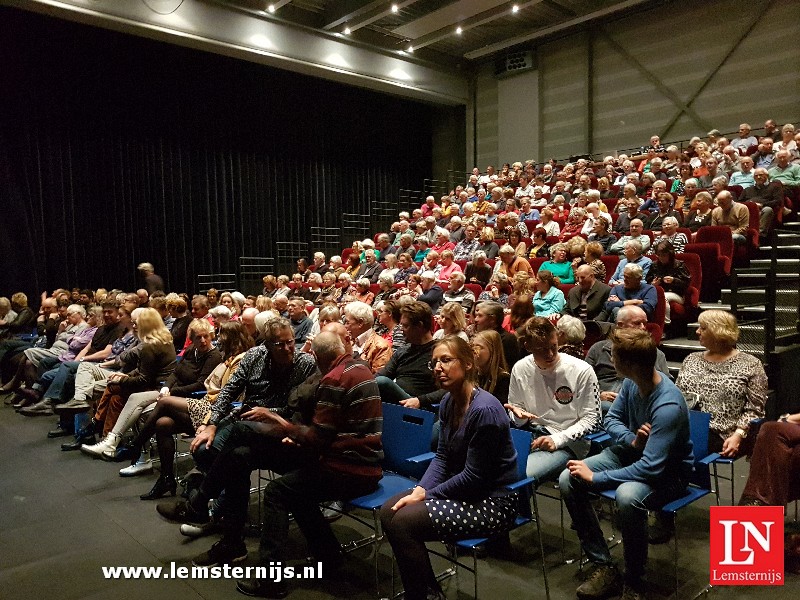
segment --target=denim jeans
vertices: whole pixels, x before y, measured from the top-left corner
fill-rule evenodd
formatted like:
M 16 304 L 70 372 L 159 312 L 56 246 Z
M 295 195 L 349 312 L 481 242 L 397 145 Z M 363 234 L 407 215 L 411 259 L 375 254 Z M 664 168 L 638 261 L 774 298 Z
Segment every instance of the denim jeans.
M 616 490 L 616 502 L 624 552 L 626 582 L 634 586 L 639 584 L 645 573 L 648 548 L 647 523 L 648 510 L 657 509 L 684 494 L 686 489 L 686 482 L 672 480 L 659 482 L 658 488 L 643 482 L 630 481 L 620 484 Z M 610 565 L 612 561 L 609 549 L 590 501 L 593 488 L 591 484 L 575 478 L 565 469 L 558 478 L 561 492 L 584 550 L 591 561 L 599 565 Z M 618 445 L 605 449 L 599 454 L 585 459 L 585 464 L 594 472 L 608 471 L 625 467 L 640 459 L 640 454 L 631 448 Z
M 527 457 L 526 476 L 531 477 L 535 477 L 538 483 L 557 480 L 558 476 L 566 467 L 567 462 L 576 458 L 574 454 L 568 449 L 564 448 L 551 452 L 544 450 L 539 450 L 531 452 Z M 533 439 L 551 434 L 543 427 L 534 427 L 532 431 L 533 435 Z
M 399 401 L 413 397 L 409 394 L 393 380 L 383 376 L 377 376 L 376 381 L 382 401 L 393 404 L 399 404 Z

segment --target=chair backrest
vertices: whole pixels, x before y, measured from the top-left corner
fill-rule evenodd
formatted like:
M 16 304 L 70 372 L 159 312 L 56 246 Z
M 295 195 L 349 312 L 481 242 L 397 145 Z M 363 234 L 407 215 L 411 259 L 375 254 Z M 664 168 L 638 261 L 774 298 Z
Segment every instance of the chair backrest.
M 676 254 L 676 259 L 683 261 L 690 274 L 690 281 L 689 285 L 700 291 L 702 284 L 702 267 L 699 256 L 694 253 L 686 253 L 684 254 Z
M 406 462 L 408 458 L 420 455 L 430 451 L 431 440 L 435 414 L 428 411 L 404 407 L 396 404 L 382 403 L 383 418 L 382 442 L 384 453 L 383 469 L 397 474 L 419 478 L 424 472 L 426 465 L 417 466 Z
M 719 245 L 721 255 L 732 258 L 734 249 L 733 245 L 731 228 L 724 226 L 705 226 L 698 229 L 696 239 L 696 243 L 715 243 Z
M 549 259 L 541 257 L 537 257 L 532 259 L 528 259 L 534 273 L 538 273 L 539 269 L 540 269 L 541 265 Z
M 465 283 L 465 288 L 472 292 L 476 300 L 480 294 L 484 291 L 482 286 L 480 284 L 472 283 Z
M 511 428 L 511 432 L 512 442 L 517 453 L 517 475 L 520 480 L 526 478 L 527 459 L 530 452 L 531 442 L 531 432 L 524 430 L 515 428 Z
M 694 463 L 694 472 L 690 482 L 705 489 L 710 489 L 710 476 L 708 465 L 699 462 L 709 454 L 708 450 L 709 438 L 710 414 L 700 411 L 690 410 L 689 415 L 690 437 L 693 445 Z
M 663 329 L 665 323 L 666 311 L 666 301 L 663 289 L 661 286 L 656 285 L 657 301 L 656 307 L 649 321 L 658 325 Z
M 611 277 L 615 272 L 621 258 L 617 255 L 604 255 L 599 257 L 605 266 L 606 270 L 606 277 L 604 283 L 608 283 Z

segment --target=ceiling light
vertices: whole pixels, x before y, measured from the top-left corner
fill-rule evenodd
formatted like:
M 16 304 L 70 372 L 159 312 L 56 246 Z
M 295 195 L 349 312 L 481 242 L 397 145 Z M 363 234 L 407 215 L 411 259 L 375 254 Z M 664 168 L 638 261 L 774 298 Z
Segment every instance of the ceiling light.
M 519 10 L 519 6 L 515 4 L 515 5 L 512 6 L 512 13 L 516 14 Z
M 347 26 L 344 30 L 344 34 L 346 35 L 350 35 L 351 33 L 351 29 L 348 27 Z
M 409 45 L 406 50 L 409 53 L 413 53 L 414 51 L 414 49 L 412 45 Z
M 399 12 L 399 8 L 397 4 L 392 4 L 391 9 L 392 13 L 397 13 Z
M 461 35 L 463 30 L 462 30 L 461 26 L 458 26 L 455 31 L 457 33 L 455 34 Z
M 275 5 L 274 4 L 270 4 L 268 7 L 268 11 L 271 13 L 275 13 L 276 9 Z

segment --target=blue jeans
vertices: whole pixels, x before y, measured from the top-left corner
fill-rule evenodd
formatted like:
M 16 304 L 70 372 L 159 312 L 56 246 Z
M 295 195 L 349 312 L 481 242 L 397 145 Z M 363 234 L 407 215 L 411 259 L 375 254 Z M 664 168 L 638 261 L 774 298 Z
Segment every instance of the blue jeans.
M 616 502 L 624 550 L 625 580 L 630 585 L 638 586 L 645 573 L 648 548 L 647 523 L 648 510 L 654 510 L 683 495 L 686 489 L 686 482 L 674 481 L 665 481 L 658 488 L 642 482 L 631 481 L 620 484 L 616 490 Z M 590 503 L 593 485 L 572 477 L 566 468 L 559 477 L 559 487 L 584 550 L 590 560 L 597 565 L 610 565 L 612 561 L 610 552 L 596 515 Z M 618 445 L 605 449 L 599 454 L 585 459 L 585 464 L 594 472 L 608 471 L 625 467 L 639 460 L 641 455 L 631 448 Z
M 526 476 L 536 478 L 537 484 L 546 481 L 555 481 L 559 475 L 566 467 L 568 461 L 576 458 L 574 454 L 568 449 L 564 448 L 551 452 L 544 450 L 538 450 L 530 453 L 527 459 Z M 540 426 L 533 429 L 533 438 L 550 435 L 548 431 Z
M 57 369 L 53 369 L 44 374 L 42 378 L 43 380 L 51 373 L 53 372 L 52 381 L 43 397 L 53 400 L 56 403 L 66 402 L 74 393 L 74 387 L 75 375 L 80 364 L 78 361 L 68 361 L 61 364 Z
M 393 380 L 383 376 L 377 376 L 376 381 L 382 401 L 393 404 L 399 404 L 399 401 L 413 397 L 409 394 Z

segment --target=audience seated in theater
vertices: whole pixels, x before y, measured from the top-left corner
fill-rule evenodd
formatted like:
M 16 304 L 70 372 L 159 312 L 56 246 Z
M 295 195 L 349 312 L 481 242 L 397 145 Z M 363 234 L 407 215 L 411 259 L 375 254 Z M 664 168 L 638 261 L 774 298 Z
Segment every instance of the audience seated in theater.
M 586 217 L 586 213 L 584 209 L 579 207 L 575 207 L 570 212 L 566 222 L 560 233 L 559 238 L 563 241 L 568 238 L 579 234 L 582 230 L 584 222 Z
M 735 348 L 740 334 L 735 316 L 728 312 L 720 310 L 705 310 L 699 316 L 698 338 L 705 351 L 693 353 L 686 357 L 675 382 L 689 403 L 695 403 L 693 408 L 711 413 L 709 452 L 718 452 L 726 457 L 735 457 L 743 454 L 746 447 L 752 448 L 752 444 L 745 444 L 753 420 L 764 418 L 767 393 L 767 377 L 760 360 Z
M 292 290 L 289 284 L 290 280 L 289 276 L 285 275 L 280 275 L 276 278 L 277 286 L 275 292 L 273 296 L 273 300 L 279 296 L 283 296 L 287 298 L 292 295 Z
M 465 330 L 467 326 L 465 313 L 461 305 L 455 302 L 448 302 L 442 306 L 438 314 L 434 318 L 439 327 L 433 335 L 433 340 L 438 340 L 451 335 L 456 335 L 469 342 L 468 336 Z
M 478 250 L 474 253 L 472 261 L 467 264 L 464 274 L 467 283 L 479 284 L 484 288 L 488 283 L 492 274 L 492 268 L 486 263 L 487 257 L 486 253 L 482 250 Z
M 613 224 L 611 215 L 607 212 L 602 212 L 599 204 L 595 202 L 590 202 L 586 208 L 587 216 L 580 234 L 588 236 L 592 232 L 597 221 L 602 220 L 606 221 L 607 227 L 610 230 Z
M 467 343 L 455 336 L 438 341 L 433 356 L 434 375 L 447 393 L 441 405 L 441 432 L 436 456 L 416 488 L 410 492 L 403 492 L 390 499 L 381 510 L 381 522 L 394 552 L 407 598 L 442 597 L 441 589 L 432 568 L 424 542 L 459 536 L 459 530 L 469 519 L 471 535 L 482 536 L 502 532 L 510 528 L 517 513 L 517 493 L 503 492 L 504 486 L 516 478 L 515 453 L 509 431 L 508 419 L 496 397 L 476 386 L 475 354 Z M 461 515 L 454 517 L 430 518 L 439 514 Z
M 485 227 L 481 229 L 480 238 L 480 244 L 476 250 L 483 251 L 488 259 L 493 260 L 499 255 L 499 246 L 494 240 L 495 237 L 493 228 L 489 227 Z
M 597 376 L 600 389 L 600 396 L 602 407 L 602 413 L 606 413 L 615 399 L 621 387 L 623 379 L 617 372 L 611 359 L 611 353 L 612 343 L 610 339 L 604 339 L 593 344 L 586 356 L 586 360 L 593 368 Z M 615 325 L 616 329 L 629 328 L 645 329 L 648 319 L 646 314 L 640 307 L 632 305 L 626 305 L 619 311 Z M 664 353 L 657 348 L 656 370 L 669 376 L 669 368 Z
M 603 218 L 599 218 L 594 221 L 592 230 L 587 237 L 587 241 L 597 243 L 601 248 L 601 254 L 607 253 L 607 251 L 616 240 L 616 237 L 610 232 L 611 228 L 611 222 Z
M 715 198 L 717 206 L 712 212 L 711 225 L 718 226 L 728 226 L 731 230 L 734 244 L 740 245 L 746 243 L 746 234 L 749 227 L 749 209 L 744 205 L 734 201 L 732 194 L 728 191 L 722 191 Z M 765 206 L 761 208 L 761 217 L 762 229 L 765 224 L 767 231 L 772 221 L 773 212 L 771 207 Z
M 568 258 L 568 252 L 567 245 L 562 243 L 557 243 L 550 247 L 550 260 L 544 262 L 540 267 L 540 271 L 543 269 L 547 270 L 553 275 L 559 278 L 561 284 L 570 284 L 575 282 L 574 273 L 572 263 Z
M 374 299 L 374 294 L 370 290 L 371 281 L 366 277 L 359 279 L 356 283 L 356 289 L 352 300 L 365 303 L 371 306 Z
M 347 256 L 347 265 L 343 273 L 349 275 L 352 280 L 355 277 L 359 271 L 361 267 L 361 263 L 360 258 L 358 253 L 353 252 Z
M 567 251 L 567 259 L 572 265 L 574 274 L 575 269 L 582 264 L 584 264 L 585 254 L 587 243 L 586 239 L 581 236 L 575 236 L 567 241 L 565 244 Z
M 422 292 L 421 285 L 421 274 L 413 274 L 405 281 L 406 285 L 398 289 L 397 288 L 390 298 L 394 300 L 399 300 L 403 298 L 408 298 L 415 301 Z
M 559 281 L 550 271 L 545 268 L 541 268 L 538 272 L 536 286 L 537 290 L 533 298 L 534 313 L 538 317 L 549 317 L 555 314 L 560 314 L 565 304 L 565 300 L 563 292 L 558 287 Z
M 754 168 L 754 162 L 751 156 L 744 156 L 739 159 L 739 170 L 732 173 L 729 178 L 729 183 L 731 186 L 738 185 L 745 189 L 754 185 L 755 184 L 753 168 Z
M 268 275 L 262 278 L 263 288 L 262 295 L 271 298 L 275 295 L 277 288 L 277 278 L 273 275 Z
M 335 303 L 329 302 L 320 307 L 317 314 L 317 318 L 314 322 L 305 343 L 299 351 L 308 353 L 311 349 L 311 343 L 324 327 L 330 323 L 340 323 L 342 320 L 341 313 L 338 307 Z
M 559 487 L 585 552 L 596 569 L 576 591 L 578 598 L 605 598 L 616 595 L 622 590 L 624 599 L 645 599 L 647 591 L 644 581 L 648 546 L 647 509 L 657 509 L 685 494 L 693 463 L 687 406 L 681 394 L 669 380 L 655 369 L 657 346 L 646 331 L 622 329 L 614 332 L 613 358 L 619 372 L 626 378 L 617 399 L 605 417 L 605 427 L 615 444 L 582 461 L 570 461 L 559 479 Z M 591 503 L 598 491 L 616 489 L 616 505 L 622 524 L 625 569 L 624 580 L 613 565 L 612 558 Z
M 222 304 L 221 304 L 209 310 L 209 315 L 211 318 L 211 322 L 215 328 L 219 328 L 221 324 L 232 320 L 231 318 L 232 314 L 229 308 Z M 187 337 L 187 343 L 189 343 L 188 336 Z
M 569 460 L 587 457 L 590 447 L 584 436 L 599 428 L 601 420 L 597 380 L 592 368 L 582 360 L 559 352 L 558 332 L 548 319 L 533 316 L 517 333 L 520 343 L 530 354 L 512 366 L 508 408 L 517 427 L 524 427 L 531 431 L 534 439 L 527 460 L 526 475 L 535 478 L 535 485 L 557 478 Z M 561 403 L 559 397 L 546 390 L 570 390 L 571 402 Z
M 569 292 L 563 310 L 563 314 L 579 318 L 584 321 L 596 319 L 604 309 L 611 288 L 605 284 L 602 280 L 597 278 L 593 268 L 588 264 L 579 266 L 576 272 L 577 284 Z
M 724 173 L 720 172 L 717 159 L 712 156 L 705 159 L 706 174 L 698 178 L 698 184 L 700 188 L 710 191 L 713 189 L 713 183 L 714 179 L 720 176 L 724 176 Z
M 781 138 L 781 139 L 773 144 L 773 149 L 776 153 L 782 150 L 786 150 L 791 153 L 796 148 L 795 135 L 795 125 L 788 123 L 781 127 L 780 136 L 768 136 L 774 139 Z
M 441 400 L 443 392 L 437 389 L 429 364 L 434 344 L 431 333 L 433 316 L 429 306 L 421 302 L 415 301 L 403 305 L 400 309 L 401 317 L 400 322 L 407 346 L 394 352 L 388 364 L 380 370 L 376 379 L 379 387 L 381 399 L 385 402 L 402 404 L 407 407 L 433 410 L 433 405 Z
M 289 299 L 288 308 L 288 312 L 290 323 L 294 333 L 295 341 L 295 345 L 300 347 L 304 344 L 313 324 L 306 311 L 305 301 L 301 297 L 295 296 Z

